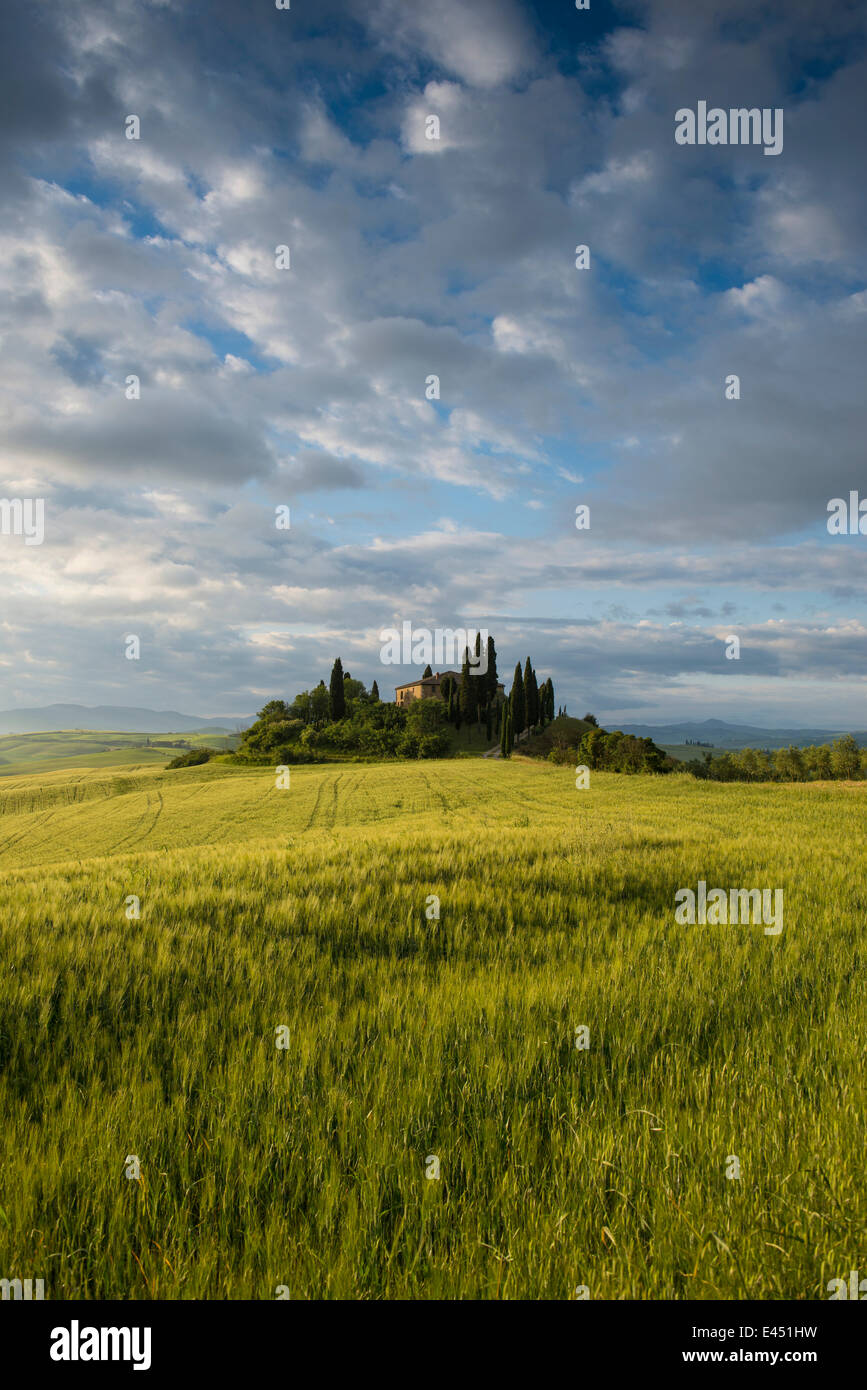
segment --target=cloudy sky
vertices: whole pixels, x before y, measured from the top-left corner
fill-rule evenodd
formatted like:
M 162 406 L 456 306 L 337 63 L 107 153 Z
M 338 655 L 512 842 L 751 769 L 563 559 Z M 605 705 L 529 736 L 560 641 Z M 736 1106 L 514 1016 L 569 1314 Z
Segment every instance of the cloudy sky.
M 587 12 L 564 0 L 295 0 L 283 11 L 270 0 L 38 0 L 4 8 L 0 38 L 0 497 L 45 499 L 44 544 L 0 534 L 0 708 L 68 701 L 173 707 L 201 715 L 243 714 L 326 677 L 333 657 L 384 694 L 415 671 L 380 664 L 381 632 L 386 627 L 488 627 L 509 670 L 529 653 L 573 714 L 593 710 L 605 723 L 715 717 L 783 725 L 867 726 L 866 536 L 828 534 L 828 500 L 867 490 L 867 159 L 867 10 L 855 0 L 593 0 Z M 698 105 L 784 109 L 784 150 L 769 158 L 760 146 L 677 145 L 674 112 Z M 141 661 L 124 658 L 128 635 L 141 637 Z M 575 529 L 576 506 L 590 506 L 590 529 Z M 590 246 L 590 269 L 576 269 L 576 245 Z M 725 399 L 728 375 L 740 377 L 740 400 Z M 740 661 L 725 659 L 728 636 L 740 637 Z M 291 529 L 275 527 L 279 505 L 291 507 Z M 139 377 L 141 399 L 126 399 L 129 376 Z M 290 269 L 278 268 L 276 247 L 289 246 Z

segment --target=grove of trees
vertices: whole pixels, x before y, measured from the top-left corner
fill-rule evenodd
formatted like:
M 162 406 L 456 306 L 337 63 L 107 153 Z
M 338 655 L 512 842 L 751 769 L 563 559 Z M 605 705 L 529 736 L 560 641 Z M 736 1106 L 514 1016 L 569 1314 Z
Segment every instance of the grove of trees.
M 684 765 L 697 778 L 720 781 L 755 781 L 861 780 L 867 778 L 867 749 L 861 749 L 853 735 L 847 734 L 830 745 L 792 746 L 775 750 L 758 750 L 749 747 L 715 756 L 707 752 L 702 760 L 694 760 Z

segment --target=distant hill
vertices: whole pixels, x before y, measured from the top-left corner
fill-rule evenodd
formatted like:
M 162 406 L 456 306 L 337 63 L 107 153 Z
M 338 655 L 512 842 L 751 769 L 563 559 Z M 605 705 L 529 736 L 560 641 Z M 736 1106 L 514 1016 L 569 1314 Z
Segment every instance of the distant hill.
M 747 725 L 730 724 L 717 718 L 699 722 L 686 722 L 663 725 L 606 723 L 606 726 L 621 728 L 622 732 L 641 737 L 650 737 L 660 746 L 683 745 L 689 740 L 709 744 L 718 749 L 737 749 L 745 747 L 772 749 L 792 745 L 800 747 L 830 743 L 846 733 L 853 733 L 860 746 L 867 746 L 867 732 L 858 732 L 852 729 L 782 728 L 769 728 Z M 700 756 L 702 750 L 696 749 L 696 756 Z
M 202 729 L 224 729 L 232 731 L 238 727 L 245 728 L 253 722 L 253 716 L 227 716 L 208 718 L 187 715 L 173 711 L 163 711 L 123 706 L 107 706 L 87 707 L 75 704 L 58 704 L 37 708 L 0 711 L 0 735 L 75 730 L 147 733 L 191 732 Z

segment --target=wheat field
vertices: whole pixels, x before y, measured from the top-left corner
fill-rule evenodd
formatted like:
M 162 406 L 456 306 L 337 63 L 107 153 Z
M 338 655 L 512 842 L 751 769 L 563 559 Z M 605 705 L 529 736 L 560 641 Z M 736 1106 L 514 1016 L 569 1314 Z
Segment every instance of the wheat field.
M 0 783 L 0 1114 L 0 1271 L 44 1280 L 47 1298 L 540 1299 L 825 1298 L 827 1280 L 867 1264 L 862 1180 L 866 795 L 864 785 L 748 785 L 598 774 L 579 792 L 571 770 L 515 760 L 293 767 L 289 788 L 278 789 L 273 770 L 223 766 L 68 770 Z M 774 938 L 757 926 L 677 926 L 674 892 L 697 883 L 784 888 L 785 928 Z

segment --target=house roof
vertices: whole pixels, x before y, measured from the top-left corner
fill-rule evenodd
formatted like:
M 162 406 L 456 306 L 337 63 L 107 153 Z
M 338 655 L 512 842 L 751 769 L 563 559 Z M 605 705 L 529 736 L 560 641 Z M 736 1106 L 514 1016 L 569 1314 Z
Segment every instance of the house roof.
M 394 688 L 398 690 L 421 685 L 438 685 L 444 677 L 430 676 L 432 677 L 418 677 Z
M 450 678 L 454 679 L 459 684 L 462 679 L 462 672 L 453 670 L 447 670 L 428 677 L 418 677 L 395 687 L 395 692 L 405 689 L 422 685 L 440 685 L 445 679 Z M 502 687 L 502 682 L 498 682 L 498 687 Z

